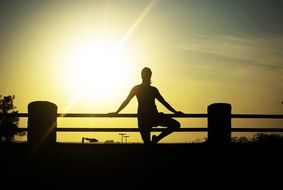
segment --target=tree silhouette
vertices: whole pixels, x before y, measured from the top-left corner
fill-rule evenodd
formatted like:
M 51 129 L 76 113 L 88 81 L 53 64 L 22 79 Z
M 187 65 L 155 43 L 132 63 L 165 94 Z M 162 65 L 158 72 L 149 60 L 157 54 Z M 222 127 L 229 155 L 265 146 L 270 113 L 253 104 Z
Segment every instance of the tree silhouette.
M 273 134 L 258 133 L 254 135 L 252 139 L 252 142 L 262 144 L 281 144 L 282 146 L 283 142 L 283 136 L 279 134 L 271 133 Z
M 12 115 L 18 113 L 15 106 L 13 104 L 15 97 L 14 95 L 5 96 L 1 96 L 0 94 L 0 115 L 1 113 L 0 120 L 0 143 L 9 143 L 13 141 L 16 134 L 20 134 L 21 135 L 22 134 L 18 132 L 19 117 Z

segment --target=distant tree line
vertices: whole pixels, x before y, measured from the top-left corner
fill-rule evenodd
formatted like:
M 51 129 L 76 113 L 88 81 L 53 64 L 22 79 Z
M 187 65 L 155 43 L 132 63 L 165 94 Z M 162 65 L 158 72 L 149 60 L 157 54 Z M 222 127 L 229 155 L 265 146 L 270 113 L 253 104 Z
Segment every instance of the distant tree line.
M 271 133 L 273 134 L 263 133 L 256 133 L 252 138 L 242 137 L 233 137 L 232 139 L 232 143 L 247 143 L 264 144 L 283 144 L 283 136 L 281 134 Z
M 231 139 L 231 143 L 234 144 L 282 144 L 283 146 L 283 135 L 276 133 L 256 133 L 251 138 L 245 137 L 247 136 L 233 137 Z M 188 142 L 194 144 L 197 143 L 208 143 L 208 138 L 204 138 L 202 139 L 198 139 L 191 141 Z

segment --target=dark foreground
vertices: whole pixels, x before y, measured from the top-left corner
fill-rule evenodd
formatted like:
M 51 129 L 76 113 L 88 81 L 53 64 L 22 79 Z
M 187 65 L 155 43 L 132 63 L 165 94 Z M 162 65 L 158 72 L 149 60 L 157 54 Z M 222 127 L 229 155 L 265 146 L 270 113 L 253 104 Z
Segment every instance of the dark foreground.
M 220 188 L 229 189 L 251 189 L 264 186 L 268 187 L 283 186 L 283 162 L 282 145 L 233 144 L 219 147 L 206 144 L 160 144 L 153 146 L 146 146 L 141 144 L 57 144 L 53 147 L 43 148 L 33 152 L 27 148 L 27 144 L 23 143 L 21 144 L 1 145 L 1 183 L 14 184 L 18 184 L 28 188 L 34 185 L 38 187 L 43 187 L 47 185 L 60 185 L 69 186 L 76 185 L 96 187 L 100 186 L 117 188 L 122 189 L 153 189 L 155 186 L 158 189 L 172 187 L 175 189 L 197 189 L 204 187 L 208 187 L 212 189 Z

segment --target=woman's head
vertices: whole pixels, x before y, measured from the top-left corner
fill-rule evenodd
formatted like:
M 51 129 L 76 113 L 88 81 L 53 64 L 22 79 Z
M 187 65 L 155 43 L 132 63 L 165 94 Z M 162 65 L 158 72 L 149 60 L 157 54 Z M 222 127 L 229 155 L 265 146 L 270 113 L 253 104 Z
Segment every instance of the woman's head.
M 151 81 L 151 78 L 152 72 L 150 68 L 146 67 L 144 67 L 141 72 L 141 76 L 143 81 L 143 83 L 149 83 L 150 85 Z

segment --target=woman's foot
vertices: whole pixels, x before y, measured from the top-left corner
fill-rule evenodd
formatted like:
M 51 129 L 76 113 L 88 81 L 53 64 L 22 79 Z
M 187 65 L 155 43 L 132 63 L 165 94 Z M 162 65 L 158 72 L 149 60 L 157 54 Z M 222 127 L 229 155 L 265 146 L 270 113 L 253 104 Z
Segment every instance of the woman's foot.
M 157 144 L 158 142 L 158 137 L 155 135 L 153 135 L 152 138 L 152 144 Z

